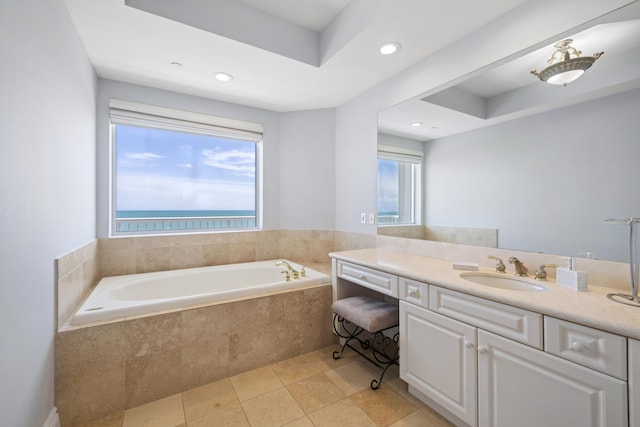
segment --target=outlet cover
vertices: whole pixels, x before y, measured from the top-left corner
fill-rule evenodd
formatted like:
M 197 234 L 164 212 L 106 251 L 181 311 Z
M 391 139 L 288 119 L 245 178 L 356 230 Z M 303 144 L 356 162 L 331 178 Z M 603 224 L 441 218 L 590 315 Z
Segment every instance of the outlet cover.
M 374 225 L 375 223 L 375 215 L 372 211 L 372 213 L 369 213 L 369 224 Z
M 366 213 L 361 213 L 360 220 L 361 224 L 366 224 Z

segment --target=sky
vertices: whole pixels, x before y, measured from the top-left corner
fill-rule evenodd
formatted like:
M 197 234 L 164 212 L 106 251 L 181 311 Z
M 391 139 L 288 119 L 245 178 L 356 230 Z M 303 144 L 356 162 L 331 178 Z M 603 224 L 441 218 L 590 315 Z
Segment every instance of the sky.
M 398 213 L 398 162 L 392 160 L 378 159 L 378 213 L 387 212 L 391 212 Z
M 116 125 L 116 210 L 255 210 L 256 190 L 256 143 L 210 136 L 123 125 Z

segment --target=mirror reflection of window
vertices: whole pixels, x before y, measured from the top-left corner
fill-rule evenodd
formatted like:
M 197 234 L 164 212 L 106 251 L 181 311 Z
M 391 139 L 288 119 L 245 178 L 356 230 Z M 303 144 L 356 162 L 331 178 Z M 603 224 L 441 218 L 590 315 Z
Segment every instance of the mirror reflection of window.
M 379 145 L 378 150 L 378 225 L 382 226 L 389 225 L 420 225 L 422 221 L 421 209 L 422 205 L 421 197 L 422 167 L 422 152 L 398 147 Z

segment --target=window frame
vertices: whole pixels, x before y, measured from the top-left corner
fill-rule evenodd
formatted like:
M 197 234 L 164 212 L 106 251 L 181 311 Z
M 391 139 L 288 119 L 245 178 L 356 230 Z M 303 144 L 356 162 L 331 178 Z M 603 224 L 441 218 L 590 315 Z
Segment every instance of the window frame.
M 163 107 L 116 99 L 109 99 L 109 175 L 109 237 L 166 235 L 250 231 L 262 230 L 263 224 L 263 125 L 258 123 Z M 255 143 L 255 225 L 248 227 L 200 228 L 165 229 L 122 231 L 117 231 L 116 204 L 117 193 L 116 128 L 119 124 L 147 128 L 241 140 Z M 184 217 L 184 221 L 194 221 L 199 217 Z

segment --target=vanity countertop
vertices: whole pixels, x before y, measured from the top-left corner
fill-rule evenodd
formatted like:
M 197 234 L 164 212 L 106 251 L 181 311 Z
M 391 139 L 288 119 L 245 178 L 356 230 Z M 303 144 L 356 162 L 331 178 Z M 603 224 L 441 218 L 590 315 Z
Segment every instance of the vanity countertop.
M 615 302 L 607 298 L 607 294 L 619 291 L 589 283 L 588 292 L 579 292 L 557 285 L 553 279 L 540 283 L 549 289 L 543 292 L 526 292 L 494 288 L 473 283 L 458 276 L 465 271 L 453 269 L 451 261 L 408 254 L 381 249 L 361 249 L 329 253 L 331 258 L 345 261 L 434 285 L 521 308 L 632 338 L 640 339 L 640 307 L 635 307 Z M 507 275 L 513 274 L 513 265 L 507 265 Z M 479 268 L 478 272 L 492 272 L 492 269 Z

